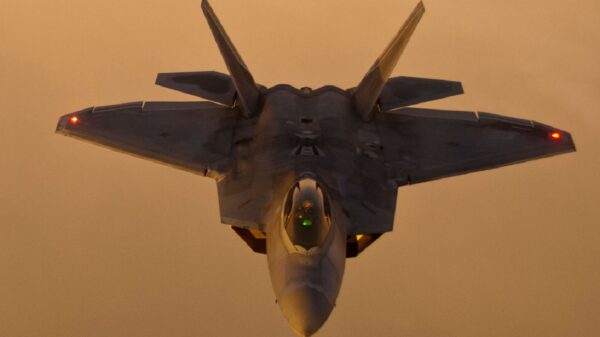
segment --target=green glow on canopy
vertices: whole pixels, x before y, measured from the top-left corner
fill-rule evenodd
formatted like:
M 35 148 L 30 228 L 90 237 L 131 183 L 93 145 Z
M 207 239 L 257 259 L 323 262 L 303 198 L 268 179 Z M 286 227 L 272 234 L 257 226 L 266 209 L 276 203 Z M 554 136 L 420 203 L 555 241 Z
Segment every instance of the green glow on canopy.
M 312 225 L 312 221 L 308 219 L 306 219 L 302 221 L 302 226 L 307 227 Z

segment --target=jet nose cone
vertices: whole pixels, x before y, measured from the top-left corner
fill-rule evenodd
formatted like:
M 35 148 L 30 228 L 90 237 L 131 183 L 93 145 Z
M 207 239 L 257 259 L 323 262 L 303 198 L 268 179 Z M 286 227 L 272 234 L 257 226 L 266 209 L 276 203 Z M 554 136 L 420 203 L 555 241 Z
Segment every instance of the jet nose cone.
M 322 326 L 329 316 L 334 306 L 328 300 L 323 292 L 315 288 L 308 286 L 303 286 L 290 289 L 281 299 L 279 303 L 283 313 L 292 328 L 301 336 L 307 337 L 312 335 Z

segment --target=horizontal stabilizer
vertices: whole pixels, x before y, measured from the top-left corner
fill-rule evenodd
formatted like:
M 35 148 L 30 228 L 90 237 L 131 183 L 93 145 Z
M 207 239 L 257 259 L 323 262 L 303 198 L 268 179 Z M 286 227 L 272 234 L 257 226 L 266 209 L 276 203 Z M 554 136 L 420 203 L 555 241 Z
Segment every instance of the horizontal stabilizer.
M 459 95 L 464 93 L 461 82 L 411 77 L 394 77 L 387 82 L 382 91 L 379 101 L 380 107 L 382 112 L 425 102 L 439 99 L 455 95 Z
M 235 97 L 235 88 L 231 79 L 229 76 L 218 72 L 207 71 L 205 72 L 191 72 L 169 73 L 159 73 L 156 80 L 156 84 L 168 88 L 199 97 L 229 106 L 233 106 Z

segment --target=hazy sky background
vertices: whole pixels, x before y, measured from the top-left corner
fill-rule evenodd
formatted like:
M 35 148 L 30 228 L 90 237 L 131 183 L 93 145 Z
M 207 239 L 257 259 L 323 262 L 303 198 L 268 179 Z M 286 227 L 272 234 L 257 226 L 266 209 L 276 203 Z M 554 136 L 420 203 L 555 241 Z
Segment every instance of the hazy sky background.
M 255 254 L 226 226 L 220 224 L 214 181 L 55 134 L 58 116 L 90 106 L 141 100 L 192 100 L 196 98 L 153 85 L 157 72 L 208 70 L 226 71 L 200 9 L 200 1 L 116 0 L 65 1 L 2 0 L 0 7 L 0 327 L 1 337 L 294 336 L 274 301 L 264 256 Z M 317 336 L 494 337 L 600 336 L 600 110 L 600 1 L 515 1 L 427 0 L 427 11 L 394 74 L 461 80 L 467 94 L 423 105 L 428 107 L 484 111 L 537 120 L 573 132 L 578 153 L 399 189 L 394 232 L 385 235 L 357 259 L 349 260 L 337 308 Z M 269 1 L 213 0 L 212 5 L 259 83 L 269 86 L 284 82 L 297 86 L 334 84 L 343 88 L 355 86 L 415 5 L 417 1 Z

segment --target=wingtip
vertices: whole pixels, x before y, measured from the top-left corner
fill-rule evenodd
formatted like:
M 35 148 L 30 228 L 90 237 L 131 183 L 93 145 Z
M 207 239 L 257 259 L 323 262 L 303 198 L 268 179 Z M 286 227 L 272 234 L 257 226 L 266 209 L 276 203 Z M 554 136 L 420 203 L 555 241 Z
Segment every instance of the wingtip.
M 55 133 L 59 134 L 63 134 L 66 127 L 67 115 L 65 115 L 60 117 L 57 123 L 56 130 L 55 128 Z
M 59 134 L 68 135 L 71 127 L 81 122 L 81 114 L 88 111 L 93 108 L 89 108 L 83 110 L 63 115 L 59 119 L 56 126 L 55 133 Z
M 568 152 L 577 152 L 577 147 L 574 140 L 573 136 L 569 132 L 563 131 L 563 132 L 567 137 L 569 147 L 570 151 Z

